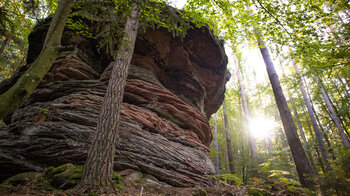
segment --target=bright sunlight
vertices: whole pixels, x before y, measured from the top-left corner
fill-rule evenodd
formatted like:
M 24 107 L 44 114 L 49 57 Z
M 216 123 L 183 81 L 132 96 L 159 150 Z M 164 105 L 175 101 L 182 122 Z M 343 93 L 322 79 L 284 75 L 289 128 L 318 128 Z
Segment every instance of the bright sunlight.
M 273 132 L 278 125 L 278 123 L 273 120 L 263 116 L 258 116 L 260 117 L 252 118 L 250 121 L 249 126 L 249 130 L 252 135 L 256 138 L 261 138 L 270 136 L 274 133 Z

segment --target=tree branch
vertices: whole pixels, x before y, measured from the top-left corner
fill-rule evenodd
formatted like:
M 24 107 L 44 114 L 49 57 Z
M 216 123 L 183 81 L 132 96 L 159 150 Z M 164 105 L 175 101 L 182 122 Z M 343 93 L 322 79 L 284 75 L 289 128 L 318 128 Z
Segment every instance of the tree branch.
M 285 31 L 291 38 L 295 43 L 295 41 L 293 37 L 284 26 L 278 19 L 278 18 L 274 16 L 271 12 L 266 9 L 259 0 L 257 0 L 257 1 L 261 7 L 262 8 L 272 17 L 276 20 L 276 21 Z

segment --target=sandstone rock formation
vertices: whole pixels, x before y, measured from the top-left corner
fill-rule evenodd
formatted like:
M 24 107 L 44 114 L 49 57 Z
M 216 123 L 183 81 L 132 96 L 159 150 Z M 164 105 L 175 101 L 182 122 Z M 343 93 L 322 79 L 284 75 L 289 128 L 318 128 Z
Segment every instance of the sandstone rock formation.
M 154 181 L 162 182 L 175 186 L 188 187 L 198 185 L 207 185 L 211 182 L 203 175 L 215 173 L 209 157 L 208 147 L 213 137 L 208 122 L 208 117 L 218 109 L 224 97 L 225 84 L 229 76 L 226 66 L 227 60 L 222 43 L 217 41 L 206 28 L 190 30 L 187 37 L 182 40 L 172 37 L 170 33 L 163 29 L 150 30 L 139 34 L 126 86 L 116 154 L 115 170 L 136 171 Z M 66 30 L 62 39 L 62 47 L 58 58 L 50 71 L 23 107 L 7 119 L 8 125 L 0 129 L 0 181 L 14 174 L 29 171 L 39 171 L 48 166 L 55 166 L 66 163 L 83 164 L 95 127 L 111 69 L 108 65 L 110 60 L 106 54 L 98 53 L 96 48 L 97 40 L 88 39 L 74 32 Z M 40 51 L 48 25 L 47 21 L 35 28 L 29 38 L 30 46 L 27 60 L 28 68 Z M 4 91 L 7 87 L 3 85 L 0 91 Z

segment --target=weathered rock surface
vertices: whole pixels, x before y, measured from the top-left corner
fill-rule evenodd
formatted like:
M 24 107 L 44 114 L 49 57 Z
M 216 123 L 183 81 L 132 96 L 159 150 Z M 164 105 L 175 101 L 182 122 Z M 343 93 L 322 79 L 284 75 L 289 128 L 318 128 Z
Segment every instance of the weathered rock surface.
M 126 86 L 119 130 L 119 138 L 116 148 L 115 170 L 131 170 L 138 171 L 152 179 L 175 186 L 187 187 L 210 184 L 209 180 L 203 175 L 215 173 L 209 157 L 208 147 L 212 139 L 208 118 L 220 105 L 224 97 L 225 86 L 229 73 L 226 68 L 227 59 L 222 46 L 210 33 L 207 29 L 192 29 L 184 40 L 172 37 L 166 30 L 158 29 L 139 34 Z M 107 66 L 110 61 L 107 55 L 97 53 L 96 40 L 89 40 L 73 32 L 66 31 L 63 37 L 62 46 L 59 57 L 41 84 L 22 108 L 18 110 L 9 118 L 10 122 L 7 126 L 0 128 L 0 180 L 21 172 L 32 171 L 39 171 L 48 166 L 55 166 L 66 163 L 83 164 L 96 125 L 111 68 Z M 47 23 L 36 28 L 30 37 L 29 55 L 27 61 L 29 67 L 40 50 Z

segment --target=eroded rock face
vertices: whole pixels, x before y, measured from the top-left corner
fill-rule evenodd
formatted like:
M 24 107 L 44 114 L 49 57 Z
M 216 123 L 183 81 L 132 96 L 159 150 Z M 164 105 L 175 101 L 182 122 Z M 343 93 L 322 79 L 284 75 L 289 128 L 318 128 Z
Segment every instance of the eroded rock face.
M 192 29 L 184 40 L 172 37 L 166 30 L 158 29 L 141 33 L 138 37 L 125 89 L 124 101 L 122 109 L 115 163 L 115 170 L 135 170 L 167 184 L 184 187 L 211 184 L 204 175 L 214 173 L 214 168 L 210 160 L 208 147 L 213 137 L 208 122 L 208 117 L 218 109 L 224 97 L 225 85 L 230 73 L 226 70 L 227 58 L 220 43 L 205 29 Z M 111 69 L 108 65 L 110 61 L 106 56 L 97 52 L 96 41 L 87 39 L 73 32 L 65 31 L 63 45 L 59 57 L 48 74 L 23 107 L 12 115 L 9 125 L 0 129 L 0 180 L 18 173 L 28 171 L 39 171 L 48 166 L 55 166 L 66 163 L 83 164 L 95 129 Z M 39 51 L 47 24 L 42 24 L 30 36 L 30 50 L 27 62 L 31 63 Z

